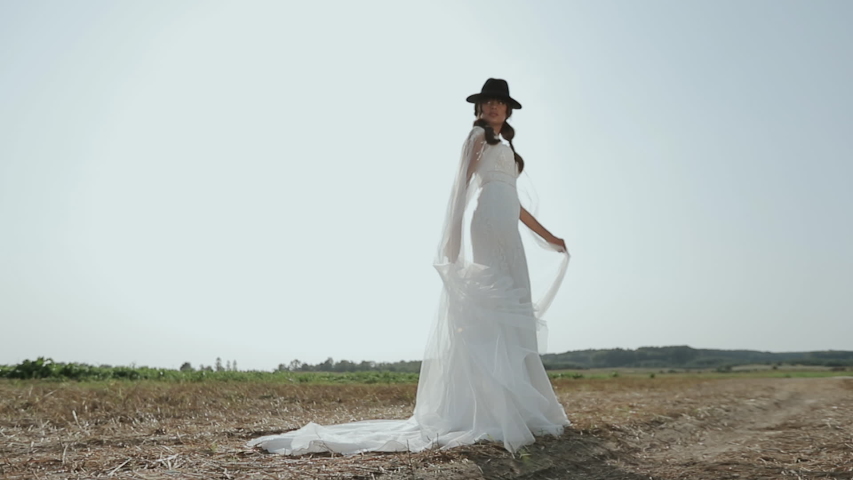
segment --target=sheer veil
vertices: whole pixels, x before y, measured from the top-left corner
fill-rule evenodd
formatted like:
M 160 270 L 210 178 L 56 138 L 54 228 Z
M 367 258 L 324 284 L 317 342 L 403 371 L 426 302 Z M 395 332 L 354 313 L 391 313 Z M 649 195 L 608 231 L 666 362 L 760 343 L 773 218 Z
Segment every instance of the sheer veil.
M 473 263 L 470 252 L 466 252 L 467 241 L 464 218 L 473 208 L 478 191 L 481 187 L 479 177 L 470 173 L 479 161 L 487 144 L 484 139 L 485 131 L 479 127 L 473 127 L 463 145 L 448 203 L 442 234 L 434 264 L 446 283 L 449 278 L 455 280 L 449 285 L 458 284 L 469 272 Z M 532 303 L 537 322 L 538 345 L 540 353 L 547 353 L 547 324 L 543 318 L 553 301 L 566 274 L 570 258 L 569 251 L 564 251 L 551 269 L 550 280 L 535 288 L 535 292 L 541 292 L 537 298 L 532 298 Z M 520 178 L 519 193 L 520 202 L 534 217 L 538 212 L 536 195 L 528 176 L 524 172 Z M 549 251 L 558 252 L 557 247 L 549 243 L 530 230 L 525 228 L 538 246 Z M 446 308 L 446 299 L 442 298 L 440 312 Z
M 539 356 L 545 348 L 546 324 L 541 318 L 553 300 L 568 267 L 569 253 L 561 255 L 555 278 L 535 302 L 526 283 L 529 278 L 525 261 L 511 263 L 523 266 L 522 271 L 507 272 L 506 268 L 477 264 L 470 244 L 475 240 L 469 233 L 473 207 L 493 215 L 503 216 L 512 203 L 492 204 L 496 197 L 484 201 L 480 194 L 485 192 L 478 175 L 472 175 L 487 150 L 483 127 L 474 127 L 464 143 L 447 207 L 445 222 L 434 265 L 443 281 L 443 288 L 433 328 L 428 339 L 421 368 L 414 417 L 425 436 L 444 446 L 451 446 L 472 443 L 484 437 L 501 438 L 510 452 L 534 441 L 533 434 L 559 434 L 568 421 L 555 396 Z M 476 241 L 490 244 L 508 242 L 506 251 L 511 255 L 524 254 L 519 240 L 490 237 L 488 232 L 485 237 L 479 236 Z M 508 193 L 498 186 L 500 198 L 516 201 L 516 193 Z M 556 247 L 540 241 L 542 247 L 556 251 Z M 501 233 L 505 235 L 519 234 L 511 229 Z

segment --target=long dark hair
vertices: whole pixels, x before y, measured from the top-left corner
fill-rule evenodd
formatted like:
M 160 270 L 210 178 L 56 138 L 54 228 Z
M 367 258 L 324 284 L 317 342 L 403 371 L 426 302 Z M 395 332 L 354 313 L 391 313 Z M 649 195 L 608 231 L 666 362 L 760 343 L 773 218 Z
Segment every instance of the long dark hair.
M 485 139 L 488 144 L 493 145 L 500 143 L 500 140 L 497 138 L 493 129 L 486 120 L 479 118 L 482 108 L 480 102 L 474 105 L 474 112 L 477 117 L 473 125 L 482 127 L 485 131 Z M 524 160 L 516 151 L 513 144 L 513 139 L 515 135 L 515 129 L 506 121 L 504 121 L 500 133 L 509 143 L 514 154 L 514 158 L 520 174 L 524 168 Z M 507 121 L 511 117 L 512 109 L 508 104 L 506 110 L 506 117 Z

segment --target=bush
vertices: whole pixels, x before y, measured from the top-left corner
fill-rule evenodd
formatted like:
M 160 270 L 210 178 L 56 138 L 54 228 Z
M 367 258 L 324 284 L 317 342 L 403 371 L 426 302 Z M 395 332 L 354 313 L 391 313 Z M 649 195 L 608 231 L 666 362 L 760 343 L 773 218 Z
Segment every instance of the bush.
M 133 381 L 152 380 L 182 382 L 219 381 L 261 381 L 309 383 L 384 383 L 388 384 L 405 383 L 417 383 L 419 374 L 413 372 L 361 371 L 340 373 L 334 372 L 285 372 L 241 371 L 230 370 L 213 371 L 213 369 L 185 370 L 156 369 L 145 367 L 126 367 L 93 366 L 79 363 L 57 363 L 52 360 L 39 357 L 36 361 L 26 360 L 15 366 L 0 366 L 0 378 L 19 379 L 53 379 L 61 381 L 95 381 L 112 380 Z
M 52 359 L 41 357 L 34 361 L 25 360 L 20 364 L 13 367 L 7 374 L 7 378 L 22 379 L 26 379 L 49 378 L 54 376 L 54 363 Z

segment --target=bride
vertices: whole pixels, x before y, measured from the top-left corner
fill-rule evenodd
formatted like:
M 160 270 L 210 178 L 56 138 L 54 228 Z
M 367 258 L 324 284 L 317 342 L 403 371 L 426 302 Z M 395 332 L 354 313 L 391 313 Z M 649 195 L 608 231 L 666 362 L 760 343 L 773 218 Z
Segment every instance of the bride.
M 352 454 L 370 451 L 418 451 L 433 447 L 449 448 L 483 440 L 500 441 L 510 453 L 534 442 L 534 435 L 559 434 L 570 423 L 556 397 L 539 356 L 538 344 L 545 325 L 540 318 L 551 302 L 564 276 L 569 257 L 564 241 L 548 232 L 520 203 L 515 183 L 525 164 L 513 147 L 514 129 L 505 121 L 522 105 L 510 96 L 506 80 L 489 78 L 479 93 L 469 96 L 477 119 L 465 142 L 451 195 L 435 266 L 443 280 L 443 288 L 436 321 L 428 341 L 420 373 L 414 415 L 406 420 L 373 420 L 326 426 L 310 423 L 295 431 L 253 439 L 247 444 L 275 453 L 295 455 L 317 452 Z M 564 253 L 557 276 L 542 298 L 533 303 L 527 263 L 518 227 L 519 220 L 538 236 L 541 246 Z

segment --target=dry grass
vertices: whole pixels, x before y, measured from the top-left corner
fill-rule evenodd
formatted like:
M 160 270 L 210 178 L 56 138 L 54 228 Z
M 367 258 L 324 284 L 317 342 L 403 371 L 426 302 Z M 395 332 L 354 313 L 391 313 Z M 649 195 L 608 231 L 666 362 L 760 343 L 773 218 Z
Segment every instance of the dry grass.
M 294 469 L 279 457 L 264 455 L 242 448 L 245 441 L 256 436 L 291 429 L 313 420 L 335 423 L 387 416 L 403 418 L 410 414 L 415 386 L 319 385 L 280 385 L 261 383 L 204 383 L 200 384 L 134 383 L 88 384 L 33 382 L 13 384 L 0 382 L 0 434 L 3 440 L 0 449 L 0 474 L 15 478 L 86 478 L 123 473 L 139 472 L 143 478 L 158 478 L 156 474 L 180 471 L 182 476 L 198 473 L 204 478 L 228 478 L 246 469 L 264 471 L 288 471 Z
M 597 386 L 586 385 L 561 398 L 573 414 L 576 428 L 613 441 L 612 449 L 620 453 L 613 463 L 623 470 L 661 478 L 719 479 L 724 478 L 822 478 L 853 479 L 853 378 L 753 379 L 701 380 L 688 378 L 674 379 L 666 382 L 655 380 L 629 382 L 623 381 Z
M 307 422 L 336 423 L 373 418 L 408 418 L 414 405 L 415 385 L 286 385 L 262 383 L 210 383 L 172 384 L 151 382 L 86 384 L 39 382 L 0 382 L 0 478 L 225 478 L 519 478 L 626 478 L 784 478 L 853 478 L 853 379 L 707 379 L 673 376 L 655 379 L 641 378 L 554 380 L 555 388 L 575 426 L 560 439 L 544 438 L 515 458 L 493 444 L 414 454 L 379 454 L 350 457 L 316 456 L 289 458 L 261 453 L 244 447 L 247 439 L 300 427 Z

